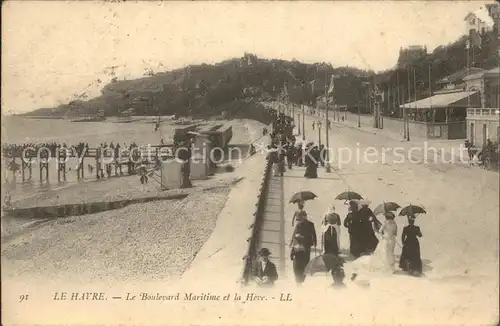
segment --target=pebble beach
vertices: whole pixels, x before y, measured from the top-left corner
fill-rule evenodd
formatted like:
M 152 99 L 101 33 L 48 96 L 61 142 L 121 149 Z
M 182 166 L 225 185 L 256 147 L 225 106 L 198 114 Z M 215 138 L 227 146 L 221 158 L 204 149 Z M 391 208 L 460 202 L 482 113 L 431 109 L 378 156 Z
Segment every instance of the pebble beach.
M 2 218 L 2 236 L 15 234 L 2 243 L 2 272 L 5 279 L 13 281 L 27 279 L 55 279 L 59 281 L 85 283 L 101 281 L 173 281 L 181 276 L 211 234 L 219 213 L 225 204 L 232 186 L 245 178 L 245 171 L 237 169 L 233 172 L 217 174 L 207 180 L 193 181 L 193 188 L 160 191 L 157 183 L 152 180 L 145 186 L 140 185 L 138 176 L 125 176 L 97 181 L 93 180 L 45 190 L 19 191 L 13 195 L 13 205 L 20 208 L 102 201 L 110 201 L 147 196 L 187 194 L 186 198 L 179 200 L 161 200 L 140 204 L 129 205 L 124 208 L 80 216 L 68 217 L 34 223 L 28 220 L 9 220 Z M 248 143 L 260 137 L 263 125 L 252 120 L 233 120 L 233 143 Z M 143 121 L 126 124 L 125 130 L 134 130 L 134 134 L 149 132 L 143 139 L 135 138 L 136 143 L 147 143 L 153 141 L 152 125 Z M 116 133 L 111 137 L 101 140 L 109 142 L 121 136 L 113 122 L 107 122 Z M 95 133 L 84 137 L 90 142 L 98 142 Z M 90 123 L 76 123 L 87 128 Z M 166 130 L 173 126 L 161 126 Z M 100 126 L 106 123 L 96 123 Z M 43 138 L 39 141 L 49 141 Z

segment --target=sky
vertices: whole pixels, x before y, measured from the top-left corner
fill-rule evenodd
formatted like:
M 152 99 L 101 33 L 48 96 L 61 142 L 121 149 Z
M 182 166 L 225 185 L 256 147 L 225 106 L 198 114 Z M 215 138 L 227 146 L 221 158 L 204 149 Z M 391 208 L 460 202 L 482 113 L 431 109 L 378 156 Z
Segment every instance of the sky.
M 102 86 L 110 80 L 106 71 L 109 67 L 116 66 L 117 79 L 141 77 L 147 67 L 156 71 L 175 69 L 191 64 L 212 63 L 235 57 L 241 57 L 245 52 L 254 53 L 263 58 L 293 59 L 310 63 L 325 61 L 335 66 L 351 66 L 378 71 L 391 68 L 396 64 L 400 47 L 410 45 L 426 45 L 429 51 L 453 41 L 465 33 L 465 15 L 483 5 L 482 1 L 394 1 L 360 1 L 242 2 L 126 2 L 122 3 L 37 1 L 3 1 L 2 23 L 2 113 L 18 113 L 69 102 L 78 94 L 85 92 L 92 97 L 98 95 Z

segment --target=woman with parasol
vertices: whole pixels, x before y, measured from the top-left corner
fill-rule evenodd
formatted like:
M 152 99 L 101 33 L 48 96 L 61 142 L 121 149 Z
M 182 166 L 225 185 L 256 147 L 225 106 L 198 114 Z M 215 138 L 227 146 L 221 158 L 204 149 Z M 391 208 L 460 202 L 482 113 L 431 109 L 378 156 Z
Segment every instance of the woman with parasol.
M 364 251 L 363 240 L 362 227 L 362 223 L 358 209 L 358 206 L 356 202 L 351 199 L 348 203 L 349 207 L 349 211 L 345 219 L 343 225 L 348 229 L 350 242 L 350 252 L 353 256 L 357 258 L 362 255 Z
M 327 223 L 324 227 L 322 236 L 322 240 L 323 254 L 328 254 L 339 255 L 340 251 L 339 242 L 339 235 L 337 230 L 339 230 L 338 226 L 340 223 L 340 219 L 337 214 L 334 213 L 327 216 Z
M 335 207 L 333 204 L 329 209 L 325 215 L 323 223 L 322 245 L 324 254 L 328 253 L 331 254 L 338 255 L 340 252 L 340 227 L 341 223 L 340 216 L 335 213 Z
M 307 214 L 305 210 L 304 209 L 304 201 L 301 201 L 297 203 L 298 207 L 298 210 L 295 211 L 293 216 L 292 219 L 292 227 L 294 227 L 296 219 L 297 221 L 307 217 Z
M 395 221 L 395 214 L 389 211 L 384 213 L 386 220 L 382 226 L 379 231 L 380 238 L 380 242 L 377 247 L 373 255 L 374 263 L 373 265 L 377 265 L 382 271 L 387 272 L 394 273 L 394 262 L 395 264 L 394 252 L 396 241 L 397 229 L 397 225 Z
M 375 233 L 375 232 L 379 230 L 381 225 L 382 225 L 375 216 L 373 212 L 369 207 L 371 203 L 370 201 L 361 199 L 363 200 L 354 200 L 358 206 L 358 212 L 361 223 L 362 237 L 361 235 L 363 249 L 363 253 L 370 254 L 375 251 L 378 245 L 379 241 Z
M 298 206 L 298 210 L 294 212 L 294 214 L 292 220 L 292 228 L 295 224 L 295 220 L 300 220 L 302 218 L 307 218 L 307 214 L 304 209 L 304 205 L 306 200 L 312 200 L 317 197 L 315 194 L 309 191 L 302 191 L 295 193 L 291 198 L 289 202 L 290 203 L 296 203 Z
M 418 237 L 422 237 L 421 231 L 419 227 L 414 225 L 416 219 L 415 214 L 408 214 L 408 225 L 404 227 L 402 234 L 402 245 L 403 243 L 402 253 L 400 259 L 399 266 L 402 270 L 407 272 L 411 275 L 419 276 L 422 272 L 422 263 L 420 253 L 420 247 Z

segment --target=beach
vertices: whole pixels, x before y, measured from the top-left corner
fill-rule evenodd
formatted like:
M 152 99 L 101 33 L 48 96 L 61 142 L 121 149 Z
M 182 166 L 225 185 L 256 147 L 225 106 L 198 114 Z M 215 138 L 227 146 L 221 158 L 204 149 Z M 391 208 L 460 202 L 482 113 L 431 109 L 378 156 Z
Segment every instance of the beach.
M 158 279 L 170 280 L 179 277 L 211 234 L 218 213 L 224 205 L 231 187 L 244 179 L 245 171 L 238 170 L 231 172 L 219 173 L 204 180 L 193 181 L 193 188 L 183 189 L 160 190 L 153 176 L 147 185 L 141 185 L 137 175 L 106 178 L 96 181 L 94 175 L 87 175 L 85 181 L 76 183 L 76 175 L 68 174 L 68 182 L 41 187 L 34 181 L 28 186 L 19 184 L 11 193 L 13 206 L 17 208 L 44 207 L 87 203 L 120 201 L 144 197 L 164 197 L 186 194 L 186 198 L 179 200 L 162 200 L 130 205 L 124 208 L 86 215 L 47 220 L 10 218 L 2 217 L 2 268 L 7 278 L 30 278 L 40 276 L 57 275 L 68 280 L 77 278 L 89 283 L 101 278 L 119 279 L 124 277 L 133 280 L 143 276 L 145 280 Z M 11 118 L 3 131 L 9 135 L 7 142 L 28 142 L 39 143 L 56 141 L 70 145 L 79 142 L 88 142 L 89 146 L 116 141 L 141 144 L 159 144 L 159 132 L 154 132 L 153 117 L 146 117 L 130 123 L 117 123 L 115 118 L 105 122 L 76 123 L 62 120 Z M 261 136 L 263 124 L 252 120 L 235 120 L 231 121 L 209 121 L 214 124 L 230 122 L 233 127 L 232 144 L 247 144 Z M 166 142 L 170 141 L 174 131 L 179 125 L 166 121 L 161 123 L 161 131 Z M 78 262 L 91 260 L 97 261 L 79 276 L 77 270 L 72 269 Z M 136 266 L 115 266 L 104 257 L 119 246 L 123 252 L 113 252 L 117 264 L 126 263 Z M 159 265 L 152 269 L 142 264 L 143 259 L 150 261 L 162 260 L 166 266 Z M 123 259 L 133 250 L 138 248 L 148 254 L 144 257 L 134 254 L 135 259 Z M 58 261 L 65 266 L 59 264 L 46 266 L 46 261 Z M 78 129 L 73 133 L 68 133 L 67 129 Z M 106 238 L 108 245 L 104 245 L 102 237 Z M 120 270 L 128 275 L 116 273 Z
M 99 146 L 104 143 L 110 144 L 110 142 L 130 145 L 133 141 L 138 145 L 159 145 L 162 138 L 166 144 L 172 143 L 174 130 L 185 126 L 163 116 L 159 130 L 155 132 L 154 123 L 158 117 L 135 117 L 135 122 L 125 123 L 120 123 L 120 118 L 112 117 L 103 122 L 74 122 L 62 119 L 38 119 L 10 116 L 2 120 L 2 144 L 43 143 L 57 142 L 69 146 L 75 145 L 80 142 L 88 143 L 90 148 Z M 39 188 L 39 173 L 38 164 L 34 163 L 32 169 L 32 180 L 21 185 L 21 174 L 19 170 L 16 176 L 16 189 L 9 187 L 13 202 L 33 196 L 40 193 L 70 186 L 77 183 L 76 167 L 77 159 L 68 159 L 67 166 L 67 182 L 58 184 L 56 164 L 52 161 L 49 166 L 49 178 L 50 184 Z M 254 120 L 244 119 L 203 121 L 188 119 L 187 121 L 194 123 L 209 123 L 216 124 L 231 123 L 233 130 L 233 135 L 230 144 L 248 144 L 262 135 L 263 124 Z M 92 159 L 85 159 L 85 175 L 83 182 L 96 181 L 95 173 L 87 172 L 87 164 L 96 165 Z M 4 177 L 2 187 L 2 198 L 4 197 L 5 185 L 6 180 L 12 181 L 12 172 L 6 173 L 4 160 L 2 160 L 2 172 Z M 26 170 L 26 179 L 29 174 Z

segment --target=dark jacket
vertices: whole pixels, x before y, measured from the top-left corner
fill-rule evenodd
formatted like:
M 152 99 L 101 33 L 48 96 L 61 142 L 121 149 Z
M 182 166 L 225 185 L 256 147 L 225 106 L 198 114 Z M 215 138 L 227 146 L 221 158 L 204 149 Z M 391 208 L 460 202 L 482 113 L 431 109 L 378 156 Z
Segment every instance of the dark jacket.
M 294 229 L 294 231 L 292 235 L 292 242 L 295 237 L 296 234 L 301 234 L 304 238 L 303 243 L 306 248 L 309 249 L 314 246 L 315 248 L 317 245 L 317 238 L 314 223 L 308 220 L 302 220 L 297 223 L 297 224 Z
M 262 268 L 261 262 L 259 261 L 255 264 L 252 275 L 261 279 L 265 276 L 267 276 L 270 282 L 272 283 L 278 279 L 278 275 L 277 270 L 275 264 L 270 261 L 268 261 L 264 270 Z

